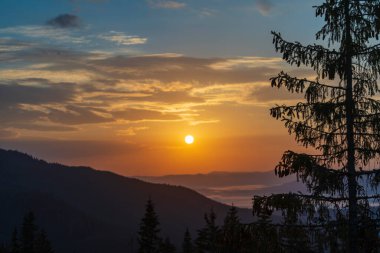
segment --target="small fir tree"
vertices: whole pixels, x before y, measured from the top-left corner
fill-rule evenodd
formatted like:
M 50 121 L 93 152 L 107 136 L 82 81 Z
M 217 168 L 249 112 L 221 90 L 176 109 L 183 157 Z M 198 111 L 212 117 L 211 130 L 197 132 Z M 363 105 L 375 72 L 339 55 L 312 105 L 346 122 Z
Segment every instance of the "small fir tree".
M 176 251 L 176 247 L 173 245 L 168 237 L 166 237 L 166 239 L 161 243 L 159 252 L 162 253 L 175 253 Z
M 244 229 L 242 243 L 243 253 L 254 252 L 265 252 L 269 253 L 286 252 L 281 249 L 279 239 L 279 235 L 280 229 L 273 224 L 271 218 L 271 210 L 261 210 L 257 220 L 251 224 L 244 226 Z
M 237 213 L 237 209 L 235 206 L 231 206 L 224 220 L 224 223 L 222 229 L 223 238 L 222 241 L 222 249 L 221 249 L 223 253 L 240 253 L 242 244 L 241 237 L 241 231 L 242 227 Z
M 209 214 L 206 213 L 204 217 L 206 224 L 206 226 L 202 229 L 198 230 L 198 236 L 196 240 L 196 244 L 197 252 L 202 253 L 217 253 L 220 248 L 221 231 L 220 229 L 216 224 L 216 215 L 212 208 Z
M 160 231 L 158 217 L 154 209 L 154 204 L 150 198 L 147 202 L 146 207 L 145 214 L 141 221 L 140 225 L 140 229 L 138 233 L 139 237 L 138 239 L 139 245 L 139 253 L 155 253 L 159 252 L 160 247 L 161 243 L 161 239 L 159 235 Z
M 20 243 L 21 253 L 38 253 L 36 252 L 35 251 L 35 236 L 37 231 L 37 227 L 35 223 L 35 217 L 33 213 L 34 212 L 29 212 L 24 217 L 21 229 Z
M 53 252 L 50 241 L 48 239 L 45 231 L 44 230 L 40 230 L 36 237 L 35 244 L 35 252 L 38 253 L 53 253 Z

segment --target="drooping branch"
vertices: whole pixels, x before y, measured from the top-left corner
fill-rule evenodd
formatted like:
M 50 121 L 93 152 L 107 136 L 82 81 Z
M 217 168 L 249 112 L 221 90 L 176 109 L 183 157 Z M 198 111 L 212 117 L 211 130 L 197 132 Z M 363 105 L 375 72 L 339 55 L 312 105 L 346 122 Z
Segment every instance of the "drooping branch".
M 333 194 L 339 193 L 343 191 L 344 187 L 344 179 L 345 175 L 343 171 L 334 169 L 328 168 L 319 164 L 318 158 L 312 156 L 307 154 L 299 154 L 292 151 L 286 151 L 283 155 L 279 163 L 275 169 L 275 174 L 281 177 L 287 176 L 292 174 L 296 174 L 302 181 L 307 186 L 308 190 L 316 194 L 326 193 Z
M 282 53 L 283 59 L 291 65 L 297 65 L 298 67 L 302 64 L 306 66 L 310 66 L 316 70 L 319 76 L 323 78 L 327 77 L 332 80 L 335 76 L 337 72 L 341 78 L 344 74 L 343 69 L 343 60 L 341 56 L 341 53 L 334 50 L 327 49 L 322 46 L 318 45 L 312 45 L 304 46 L 297 42 L 292 43 L 284 40 L 279 33 L 272 32 L 273 36 L 273 42 L 275 46 L 276 51 Z
M 322 100 L 322 101 L 329 97 L 340 96 L 344 94 L 345 88 L 338 86 L 333 86 L 320 83 L 316 81 L 311 81 L 305 78 L 303 79 L 292 77 L 286 73 L 281 72 L 275 77 L 271 78 L 271 86 L 274 87 L 281 88 L 283 85 L 289 91 L 293 93 L 301 93 L 305 92 L 305 96 L 306 100 L 310 103 L 314 103 Z

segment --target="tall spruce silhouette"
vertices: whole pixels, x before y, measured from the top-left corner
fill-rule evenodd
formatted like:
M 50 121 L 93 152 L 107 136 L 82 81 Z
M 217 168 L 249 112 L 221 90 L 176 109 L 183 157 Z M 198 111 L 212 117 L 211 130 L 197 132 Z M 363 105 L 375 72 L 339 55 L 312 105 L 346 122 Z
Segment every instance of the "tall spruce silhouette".
M 154 204 L 150 198 L 147 202 L 146 207 L 145 214 L 141 221 L 140 228 L 138 234 L 139 236 L 138 240 L 139 244 L 139 253 L 156 253 L 160 251 L 161 241 L 162 241 L 159 235 L 160 231 L 159 226 L 159 222 L 158 217 L 154 209 Z
M 282 72 L 271 79 L 271 86 L 278 88 L 283 87 L 290 92 L 303 93 L 306 101 L 291 105 L 279 105 L 271 109 L 270 113 L 275 118 L 283 121 L 290 134 L 294 134 L 297 141 L 308 147 L 312 147 L 319 152 L 308 154 L 286 151 L 275 170 L 276 174 L 280 177 L 296 174 L 307 186 L 309 194 L 298 193 L 273 195 L 268 197 L 254 196 L 253 208 L 255 215 L 268 208 L 272 210 L 283 209 L 285 225 L 304 225 L 309 229 L 313 228 L 319 239 L 323 236 L 322 230 L 326 230 L 324 235 L 333 235 L 335 239 L 327 238 L 321 244 L 321 240 L 315 241 L 319 249 L 334 249 L 353 253 L 360 252 L 373 243 L 365 233 L 359 233 L 369 225 L 377 227 L 376 209 L 372 204 L 379 201 L 379 195 L 370 192 L 378 188 L 380 180 L 379 160 L 380 154 L 380 102 L 373 97 L 379 92 L 377 81 L 380 68 L 380 45 L 375 42 L 379 39 L 380 25 L 380 0 L 326 0 L 320 5 L 315 7 L 316 16 L 324 17 L 325 24 L 316 34 L 316 39 L 326 40 L 325 46 L 315 44 L 306 46 L 296 42 L 288 42 L 278 33 L 272 32 L 275 49 L 280 52 L 287 63 L 299 67 L 303 65 L 313 68 L 316 72 L 317 78 L 313 80 L 294 77 Z

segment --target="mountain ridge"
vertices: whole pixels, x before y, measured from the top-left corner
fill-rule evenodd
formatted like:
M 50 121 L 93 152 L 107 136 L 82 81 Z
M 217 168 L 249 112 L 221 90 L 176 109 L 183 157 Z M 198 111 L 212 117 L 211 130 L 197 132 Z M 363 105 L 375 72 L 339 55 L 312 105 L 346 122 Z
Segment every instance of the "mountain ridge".
M 70 252 L 108 252 L 111 244 L 115 253 L 122 252 L 133 244 L 140 221 L 143 215 L 147 199 L 152 198 L 156 206 L 156 210 L 160 219 L 163 236 L 170 236 L 178 245 L 182 239 L 183 233 L 188 226 L 193 233 L 203 225 L 203 215 L 212 208 L 217 214 L 219 224 L 230 207 L 207 198 L 193 190 L 180 186 L 148 183 L 138 179 L 121 176 L 111 172 L 97 170 L 84 166 L 67 166 L 56 163 L 50 163 L 17 151 L 0 149 L 0 201 L 6 208 L 0 209 L 0 224 L 3 224 L 3 231 L 9 231 L 8 238 L 15 225 L 17 225 L 25 212 L 32 210 L 36 212 L 37 220 L 47 231 L 57 249 L 57 253 Z M 252 219 L 250 210 L 240 208 L 239 212 L 242 219 L 248 222 Z M 3 233 L 1 238 L 5 240 L 7 236 Z

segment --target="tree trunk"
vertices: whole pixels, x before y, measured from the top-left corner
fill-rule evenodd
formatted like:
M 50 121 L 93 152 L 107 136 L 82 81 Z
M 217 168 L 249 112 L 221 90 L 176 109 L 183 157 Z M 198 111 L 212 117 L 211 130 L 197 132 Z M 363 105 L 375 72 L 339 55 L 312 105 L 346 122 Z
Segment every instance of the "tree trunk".
M 344 44 L 345 62 L 346 97 L 345 106 L 346 106 L 347 142 L 347 168 L 348 176 L 349 210 L 349 253 L 358 253 L 358 242 L 357 238 L 358 234 L 357 205 L 357 182 L 355 172 L 355 150 L 353 122 L 354 122 L 354 108 L 352 74 L 352 44 L 350 14 L 350 0 L 345 0 L 345 17 L 346 21 L 345 32 L 345 37 L 343 41 Z

